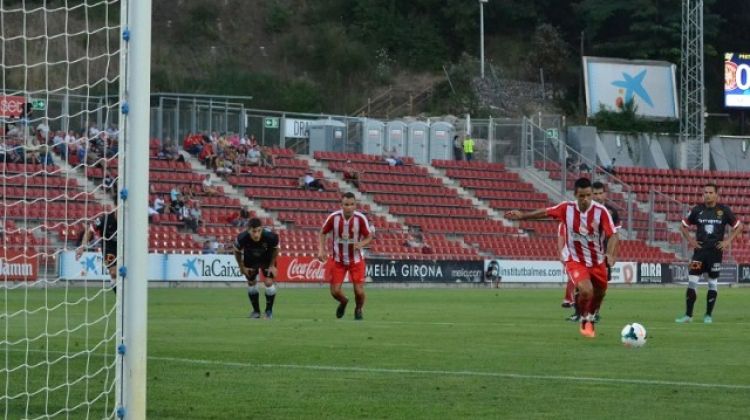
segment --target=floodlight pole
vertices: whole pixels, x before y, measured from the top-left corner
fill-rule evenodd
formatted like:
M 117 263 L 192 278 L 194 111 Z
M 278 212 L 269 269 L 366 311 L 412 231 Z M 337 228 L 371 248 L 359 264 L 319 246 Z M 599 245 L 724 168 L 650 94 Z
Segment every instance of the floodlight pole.
M 484 19 L 483 8 L 484 4 L 490 0 L 479 0 L 480 10 L 480 52 L 481 74 L 481 78 L 484 79 L 485 77 L 485 68 L 484 47 Z
M 681 155 L 680 167 L 686 169 L 703 169 L 708 163 L 704 156 L 705 122 L 704 46 L 703 0 L 682 0 L 682 27 L 680 95 L 681 102 L 680 123 L 680 143 L 683 148 Z

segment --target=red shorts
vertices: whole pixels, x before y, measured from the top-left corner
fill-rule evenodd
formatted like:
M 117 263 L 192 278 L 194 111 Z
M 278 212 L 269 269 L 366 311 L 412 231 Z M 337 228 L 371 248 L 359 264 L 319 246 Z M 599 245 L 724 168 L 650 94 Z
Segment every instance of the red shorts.
M 350 278 L 350 282 L 360 284 L 365 282 L 365 270 L 366 266 L 364 260 L 357 263 L 353 263 L 349 265 L 345 265 L 341 263 L 335 262 L 331 258 L 326 262 L 325 277 L 331 284 L 342 284 L 348 271 Z
M 606 290 L 608 285 L 607 278 L 607 267 L 605 263 L 591 267 L 587 267 L 584 263 L 573 261 L 569 261 L 565 263 L 565 267 L 569 281 L 571 281 L 577 286 L 579 282 L 589 280 Z

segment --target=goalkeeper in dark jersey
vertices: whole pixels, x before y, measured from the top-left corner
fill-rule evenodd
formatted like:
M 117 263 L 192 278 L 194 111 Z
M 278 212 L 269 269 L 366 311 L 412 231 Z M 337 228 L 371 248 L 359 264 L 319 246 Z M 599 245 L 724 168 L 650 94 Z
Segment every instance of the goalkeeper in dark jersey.
M 676 323 L 687 323 L 692 321 L 694 305 L 697 298 L 696 291 L 700 277 L 704 274 L 708 274 L 708 286 L 706 310 L 703 321 L 707 323 L 713 323 L 712 314 L 718 295 L 718 282 L 724 250 L 729 249 L 733 240 L 743 231 L 743 226 L 728 206 L 718 203 L 718 189 L 715 183 L 706 183 L 703 190 L 704 203 L 694 207 L 686 218 L 682 220 L 680 228 L 682 235 L 694 251 L 689 265 L 688 280 L 688 287 L 686 293 L 686 310 L 684 315 L 676 319 Z M 694 239 L 687 228 L 692 225 L 698 227 Z M 727 225 L 731 229 L 728 237 L 724 239 Z
M 116 279 L 117 253 L 117 210 L 110 211 L 112 212 L 102 214 L 87 226 L 82 236 L 80 245 L 76 253 L 76 258 L 80 258 L 84 250 L 91 245 L 97 246 L 101 249 L 104 266 L 108 269 L 112 283 L 112 287 L 114 291 Z
M 274 281 L 277 271 L 276 263 L 279 247 L 279 238 L 277 234 L 264 228 L 259 218 L 253 218 L 249 220 L 247 230 L 239 234 L 234 244 L 234 254 L 242 274 L 246 277 L 248 286 L 248 296 L 253 309 L 250 315 L 251 318 L 260 318 L 259 291 L 257 285 L 258 276 L 262 274 L 265 287 L 265 296 L 266 300 L 265 317 L 271 320 L 276 292 Z

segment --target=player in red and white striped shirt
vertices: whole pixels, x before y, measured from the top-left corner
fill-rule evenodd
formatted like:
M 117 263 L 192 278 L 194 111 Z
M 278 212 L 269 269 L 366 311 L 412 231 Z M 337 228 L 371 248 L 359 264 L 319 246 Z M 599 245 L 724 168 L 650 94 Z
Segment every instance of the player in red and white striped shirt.
M 581 334 L 591 338 L 595 337 L 593 318 L 595 302 L 600 301 L 607 289 L 607 267 L 615 265 L 615 252 L 618 241 L 615 227 L 610 214 L 606 207 L 592 200 L 592 182 L 586 178 L 579 178 L 574 185 L 574 194 L 577 201 L 564 201 L 553 207 L 527 212 L 513 210 L 506 213 L 505 217 L 511 220 L 519 220 L 553 218 L 565 224 L 565 241 L 567 252 L 565 263 L 566 271 L 576 286 L 579 292 L 576 305 L 581 309 Z M 606 251 L 604 247 L 605 238 L 607 240 Z
M 365 247 L 372 241 L 372 235 L 373 231 L 365 215 L 360 212 L 356 211 L 356 197 L 352 192 L 342 194 L 342 208 L 328 216 L 319 234 L 319 245 L 318 258 L 323 262 L 327 262 L 327 271 L 330 277 L 330 288 L 331 294 L 339 303 L 336 313 L 337 318 L 343 317 L 348 300 L 341 290 L 342 284 L 348 271 L 354 289 L 355 297 L 355 320 L 362 320 L 362 310 L 365 300 L 364 284 L 365 276 L 365 261 L 361 251 Z M 329 233 L 332 237 L 331 246 L 332 252 L 330 259 L 326 249 L 326 240 Z

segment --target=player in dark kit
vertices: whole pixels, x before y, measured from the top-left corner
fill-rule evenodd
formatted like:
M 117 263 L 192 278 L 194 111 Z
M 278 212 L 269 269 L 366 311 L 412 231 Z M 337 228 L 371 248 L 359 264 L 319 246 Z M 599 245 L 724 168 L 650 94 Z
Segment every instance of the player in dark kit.
M 682 235 L 694 250 L 689 266 L 688 287 L 686 293 L 686 314 L 676 319 L 676 323 L 687 323 L 692 321 L 694 304 L 697 298 L 696 290 L 701 275 L 708 274 L 708 287 L 706 312 L 704 318 L 704 323 L 712 323 L 712 314 L 718 294 L 718 280 L 724 250 L 730 248 L 732 241 L 743 231 L 743 225 L 736 217 L 728 206 L 718 203 L 718 190 L 716 184 L 708 183 L 704 185 L 704 204 L 699 204 L 692 209 L 687 218 L 683 219 L 680 228 Z M 694 239 L 688 229 L 689 225 L 696 225 L 697 231 Z M 726 225 L 732 227 L 728 239 L 724 239 Z
M 277 234 L 262 227 L 261 221 L 256 217 L 249 220 L 247 230 L 239 234 L 234 244 L 234 254 L 242 274 L 246 277 L 248 286 L 248 296 L 252 306 L 251 318 L 260 318 L 259 291 L 257 285 L 257 281 L 259 273 L 263 274 L 266 302 L 265 315 L 267 319 L 271 319 L 276 292 L 274 281 L 277 273 L 276 261 L 279 248 L 279 238 Z
M 109 272 L 113 290 L 115 290 L 117 257 L 117 210 L 103 214 L 98 217 L 91 223 L 86 228 L 81 238 L 81 243 L 76 253 L 76 258 L 78 259 L 96 236 L 100 237 L 103 262 Z

